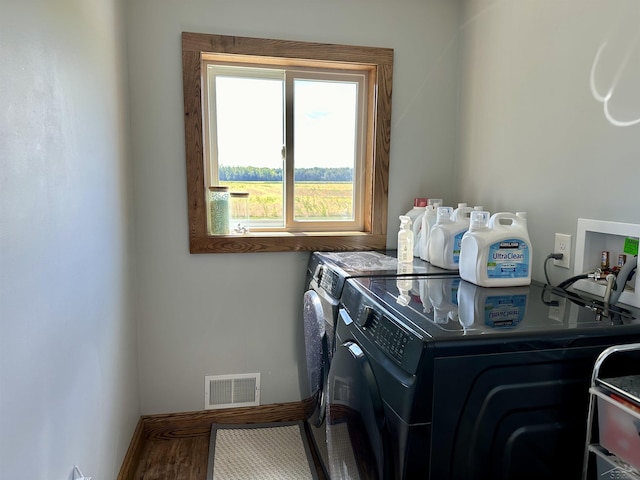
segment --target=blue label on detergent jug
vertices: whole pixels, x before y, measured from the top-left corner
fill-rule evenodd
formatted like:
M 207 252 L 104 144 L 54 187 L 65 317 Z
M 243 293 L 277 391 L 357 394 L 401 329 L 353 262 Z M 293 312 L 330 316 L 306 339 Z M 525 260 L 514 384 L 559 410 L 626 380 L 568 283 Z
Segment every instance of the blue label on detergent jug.
M 453 239 L 453 261 L 455 264 L 459 264 L 460 255 L 462 238 L 463 236 L 466 232 L 466 230 L 463 231 L 455 235 Z
M 517 326 L 524 317 L 526 310 L 527 294 L 519 294 L 517 295 L 500 295 L 487 297 L 484 309 L 484 321 L 485 325 L 494 328 L 509 328 Z
M 492 244 L 489 248 L 487 266 L 487 277 L 500 279 L 503 278 L 527 278 L 529 274 L 530 251 L 528 244 L 524 241 L 517 239 L 508 239 Z

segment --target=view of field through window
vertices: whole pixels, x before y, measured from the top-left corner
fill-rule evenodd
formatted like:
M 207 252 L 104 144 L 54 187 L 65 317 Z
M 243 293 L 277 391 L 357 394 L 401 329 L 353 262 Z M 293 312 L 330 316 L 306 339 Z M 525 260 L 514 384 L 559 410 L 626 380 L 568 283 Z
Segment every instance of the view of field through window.
M 353 221 L 355 204 L 354 170 L 356 162 L 357 110 L 357 84 L 352 81 L 297 78 L 292 81 L 293 141 L 292 151 L 286 156 L 286 82 L 284 71 L 274 70 L 259 72 L 248 70 L 238 75 L 216 67 L 212 70 L 215 75 L 215 150 L 213 171 L 217 174 L 217 184 L 228 186 L 231 192 L 249 192 L 249 227 L 267 228 L 284 226 L 286 221 L 285 208 L 292 208 L 294 220 L 300 222 L 330 222 Z M 286 162 L 292 160 L 294 165 L 291 191 L 287 193 Z M 287 195 L 291 195 L 293 200 L 287 201 Z
M 336 221 L 353 216 L 353 187 L 351 182 L 343 182 L 309 181 L 309 182 L 296 182 L 296 199 L 294 215 L 301 221 L 319 219 Z M 249 192 L 249 217 L 250 225 L 259 226 L 267 226 L 276 222 L 280 222 L 283 217 L 283 187 L 281 182 L 257 181 L 220 181 L 220 185 L 227 185 L 231 192 Z

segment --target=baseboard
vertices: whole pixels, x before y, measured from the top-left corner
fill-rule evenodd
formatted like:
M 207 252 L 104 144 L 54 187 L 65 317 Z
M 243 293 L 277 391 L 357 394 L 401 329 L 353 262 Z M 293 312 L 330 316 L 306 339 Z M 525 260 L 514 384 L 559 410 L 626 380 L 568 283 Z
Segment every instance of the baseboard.
M 212 423 L 265 423 L 283 421 L 294 421 L 306 419 L 309 407 L 307 401 L 245 407 L 166 414 L 151 415 L 143 416 L 145 439 L 162 439 L 182 437 L 209 436 Z
M 134 479 L 135 474 L 139 461 L 141 457 L 145 439 L 144 432 L 144 422 L 142 416 L 138 421 L 128 448 L 124 458 L 118 475 L 116 480 L 129 480 Z

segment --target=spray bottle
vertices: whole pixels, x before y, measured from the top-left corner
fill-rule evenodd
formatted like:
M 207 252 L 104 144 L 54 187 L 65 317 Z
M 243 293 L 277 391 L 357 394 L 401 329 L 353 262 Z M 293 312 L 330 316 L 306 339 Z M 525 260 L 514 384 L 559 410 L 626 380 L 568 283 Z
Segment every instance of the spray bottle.
M 411 217 L 404 215 L 399 216 L 400 222 L 400 228 L 398 234 L 398 249 L 397 254 L 398 262 L 403 263 L 413 263 L 413 251 L 414 235 L 411 226 Z

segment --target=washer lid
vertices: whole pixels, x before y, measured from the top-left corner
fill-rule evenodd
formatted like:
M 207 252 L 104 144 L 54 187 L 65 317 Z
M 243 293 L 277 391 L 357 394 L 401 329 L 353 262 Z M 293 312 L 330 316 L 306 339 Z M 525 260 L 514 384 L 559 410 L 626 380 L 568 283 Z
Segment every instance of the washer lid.
M 402 266 L 397 259 L 397 250 L 388 250 L 383 252 L 371 251 L 329 252 L 313 252 L 310 264 L 321 263 L 326 265 L 344 278 L 367 276 L 378 276 L 395 275 Z M 413 275 L 458 275 L 457 271 L 446 270 L 435 266 L 415 256 L 411 270 Z

